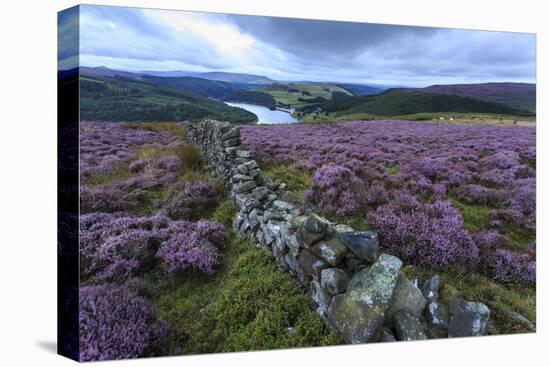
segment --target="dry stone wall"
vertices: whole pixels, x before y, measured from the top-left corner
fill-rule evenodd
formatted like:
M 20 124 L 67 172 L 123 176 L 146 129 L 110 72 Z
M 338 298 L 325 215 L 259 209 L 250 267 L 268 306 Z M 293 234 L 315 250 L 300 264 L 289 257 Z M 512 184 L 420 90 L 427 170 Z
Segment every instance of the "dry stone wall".
M 185 123 L 187 139 L 198 146 L 209 160 L 216 175 L 224 179 L 228 194 L 235 204 L 237 211 L 233 226 L 236 231 L 247 237 L 260 248 L 271 254 L 279 270 L 290 273 L 306 290 L 317 313 L 321 316 L 328 328 L 338 331 L 348 343 L 357 343 L 402 340 L 419 340 L 438 337 L 483 335 L 492 329 L 488 327 L 490 311 L 484 304 L 464 301 L 454 292 L 445 300 L 439 298 L 440 281 L 438 275 L 426 280 L 421 291 L 416 280 L 409 280 L 402 272 L 402 261 L 394 256 L 380 253 L 377 233 L 369 231 L 357 231 L 346 225 L 337 224 L 282 199 L 290 196 L 284 183 L 274 182 L 262 176 L 260 168 L 250 153 L 241 146 L 239 127 L 226 122 L 208 120 L 197 124 Z

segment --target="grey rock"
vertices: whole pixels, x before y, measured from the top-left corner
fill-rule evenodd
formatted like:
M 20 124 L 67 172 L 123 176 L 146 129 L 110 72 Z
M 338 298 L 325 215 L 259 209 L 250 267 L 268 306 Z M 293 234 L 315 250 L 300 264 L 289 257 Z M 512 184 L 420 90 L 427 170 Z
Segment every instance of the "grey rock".
M 233 159 L 232 164 L 238 168 L 238 166 L 243 165 L 245 167 L 247 166 L 245 165 L 249 160 L 250 159 L 242 158 L 238 158 L 238 157 Z M 247 170 L 249 169 L 247 168 L 246 168 Z
M 235 147 L 227 147 L 229 148 L 225 148 L 225 150 L 226 154 L 230 156 L 234 156 L 235 155 L 237 150 L 239 150 Z
M 435 275 L 431 278 L 426 280 L 422 289 L 422 291 L 424 295 L 428 301 L 438 301 L 440 283 L 440 279 L 438 275 Z
M 394 319 L 394 324 L 395 334 L 398 340 L 403 341 L 422 340 L 426 340 L 427 337 L 418 318 L 404 311 L 402 311 L 395 314 Z
M 321 271 L 321 279 L 320 283 L 324 290 L 330 295 L 334 295 L 342 293 L 346 291 L 348 284 L 350 280 L 349 276 L 341 269 L 337 268 L 328 268 Z
M 348 225 L 342 224 L 338 224 L 333 227 L 334 234 L 339 235 L 348 232 L 355 232 L 355 230 L 351 227 Z
M 249 175 L 255 178 L 261 174 L 261 170 L 258 168 L 254 169 L 253 169 L 249 171 Z
M 249 212 L 254 208 L 256 208 L 260 207 L 260 202 L 249 195 L 243 193 L 241 194 L 235 194 L 234 196 L 234 200 L 235 204 L 239 209 L 240 211 Z
M 297 329 L 294 327 L 290 326 L 285 329 L 286 333 L 290 335 L 293 335 L 297 333 Z
M 221 139 L 222 141 L 234 138 L 238 138 L 241 136 L 240 133 L 240 129 L 236 127 L 235 127 L 233 128 L 232 128 L 221 136 Z
M 239 173 L 232 176 L 232 182 L 253 181 L 253 177 Z
M 264 217 L 269 220 L 271 219 L 278 220 L 282 221 L 286 219 L 285 217 L 285 213 L 271 209 L 265 210 Z
M 356 257 L 348 258 L 346 257 L 345 261 L 345 265 L 348 270 L 353 273 L 356 273 L 363 270 L 368 267 L 368 266 L 365 261 L 360 259 Z
M 266 187 L 264 186 L 260 186 L 253 189 L 252 194 L 252 196 L 256 199 L 260 201 L 267 197 L 268 193 L 268 191 Z
M 257 209 L 253 209 L 249 214 L 248 216 L 249 226 L 252 229 L 250 230 L 256 231 L 260 225 L 260 222 L 258 218 L 258 211 Z
M 318 243 L 312 247 L 312 251 L 317 255 L 321 257 L 326 260 L 329 264 L 333 266 L 337 266 L 342 260 L 347 252 L 347 248 L 343 245 L 339 239 L 335 238 L 331 238 L 331 239 L 324 241 Z
M 327 293 L 323 289 L 321 285 L 318 281 L 314 280 L 310 282 L 310 297 L 316 305 L 316 312 L 323 317 L 326 317 L 327 315 L 331 299 Z
M 292 232 L 298 231 L 297 230 L 304 225 L 307 219 L 307 216 L 296 216 L 291 219 L 289 224 L 291 225 L 289 227 Z
M 311 275 L 314 279 L 319 280 L 320 276 L 321 270 L 329 266 L 324 260 L 323 260 L 315 255 L 308 249 L 303 249 L 300 253 L 298 257 L 298 263 L 304 270 L 307 274 Z
M 281 225 L 282 222 L 274 220 L 269 220 L 265 226 L 266 230 L 268 234 L 275 238 L 279 236 L 280 235 L 280 231 Z
M 435 329 L 444 330 L 448 330 L 449 316 L 448 311 L 445 305 L 436 301 L 431 301 L 428 305 L 426 309 L 426 319 L 430 327 Z
M 240 144 L 240 138 L 236 138 L 238 137 L 234 138 L 230 138 L 222 142 L 222 146 L 226 148 L 228 147 L 232 147 L 239 146 Z
M 379 250 L 378 236 L 376 232 L 368 231 L 356 231 L 354 232 L 344 232 L 339 234 L 339 238 L 346 247 L 360 258 L 368 261 L 372 263 L 376 261 Z
M 363 273 L 356 274 L 350 282 L 354 287 L 348 286 L 347 292 L 333 297 L 329 311 L 329 319 L 348 343 L 360 343 L 378 341 L 382 330 L 385 313 L 389 306 L 402 264 L 401 260 L 391 255 L 382 254 L 369 270 Z
M 315 214 L 307 216 L 307 217 L 304 223 L 304 228 L 310 232 L 319 233 L 326 233 L 330 223 L 328 220 Z
M 396 338 L 390 328 L 384 327 L 382 331 L 382 334 L 380 340 L 382 342 L 395 342 L 396 340 Z
M 397 312 L 405 311 L 414 316 L 418 317 L 422 314 L 427 302 L 422 293 L 403 273 L 400 273 L 398 279 L 396 287 L 394 291 L 390 307 L 389 308 L 386 313 L 386 322 L 390 321 Z
M 286 238 L 286 242 L 289 249 L 294 255 L 297 255 L 300 249 L 300 245 L 297 239 L 295 234 L 289 234 Z
M 291 255 L 293 254 L 289 252 L 290 253 L 285 254 L 285 260 L 287 264 L 292 271 L 297 272 L 298 270 L 299 265 L 295 256 Z
M 276 200 L 273 202 L 273 206 L 276 210 L 288 212 L 292 211 L 294 208 L 295 207 L 291 204 L 287 202 L 280 200 Z
M 249 151 L 245 150 L 236 150 L 235 154 L 236 154 L 237 157 L 242 158 L 251 158 L 251 153 Z
M 256 161 L 254 160 L 250 160 L 247 162 L 243 164 L 246 166 L 249 171 L 254 169 L 258 168 L 258 165 Z
M 245 181 L 247 182 L 238 183 L 233 186 L 233 191 L 237 193 L 242 193 L 250 191 L 256 187 L 256 183 L 253 181 Z
M 237 168 L 238 172 L 240 172 L 242 174 L 248 174 L 248 169 L 246 165 L 242 164 L 240 165 L 238 165 Z
M 313 244 L 322 239 L 326 236 L 328 225 L 328 221 L 314 214 L 307 217 L 303 225 L 297 231 L 297 237 L 300 243 L 305 247 L 309 247 Z
M 450 297 L 449 304 L 449 312 L 450 316 L 449 325 L 449 337 L 480 336 L 485 334 L 486 329 L 490 316 L 490 311 L 488 307 L 482 303 L 466 301 L 455 296 L 456 297 Z

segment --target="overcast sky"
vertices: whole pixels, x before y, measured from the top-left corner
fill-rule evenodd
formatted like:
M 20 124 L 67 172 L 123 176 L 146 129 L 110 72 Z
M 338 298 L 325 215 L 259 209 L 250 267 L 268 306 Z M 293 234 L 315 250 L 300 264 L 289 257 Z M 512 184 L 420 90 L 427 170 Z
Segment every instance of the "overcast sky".
M 492 81 L 535 82 L 535 34 L 530 34 L 387 25 L 204 13 L 85 5 L 80 7 L 80 66 L 105 66 L 110 68 L 137 71 L 149 70 L 164 71 L 224 71 L 264 75 L 277 80 L 329 81 L 419 86 L 438 84 L 487 82 Z M 65 34 L 59 44 L 59 66 L 64 69 L 76 66 L 76 51 L 67 45 L 75 44 L 75 40 Z M 59 17 L 60 33 L 76 22 L 76 12 Z

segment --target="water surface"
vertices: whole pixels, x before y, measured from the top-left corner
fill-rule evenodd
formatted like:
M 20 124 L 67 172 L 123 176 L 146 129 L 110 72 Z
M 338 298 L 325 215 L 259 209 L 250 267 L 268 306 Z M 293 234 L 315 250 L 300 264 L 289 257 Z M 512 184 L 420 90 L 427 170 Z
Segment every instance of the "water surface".
M 268 109 L 267 107 L 251 104 L 232 102 L 225 102 L 228 106 L 238 107 L 242 108 L 250 112 L 255 114 L 258 118 L 258 124 L 271 124 L 292 123 L 299 122 L 299 120 L 295 118 L 289 113 L 281 111 Z

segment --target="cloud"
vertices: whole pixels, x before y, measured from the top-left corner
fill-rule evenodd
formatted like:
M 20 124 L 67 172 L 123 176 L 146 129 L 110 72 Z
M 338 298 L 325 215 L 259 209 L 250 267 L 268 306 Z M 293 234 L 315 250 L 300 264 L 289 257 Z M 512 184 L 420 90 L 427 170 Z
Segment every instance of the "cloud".
M 103 66 L 133 70 L 175 70 L 206 71 L 217 70 L 260 74 L 283 80 L 300 80 L 395 84 L 416 86 L 449 83 L 497 81 L 535 81 L 535 35 L 504 32 L 494 32 L 328 21 L 233 15 L 97 6 L 81 6 L 80 28 L 81 64 L 89 66 Z

